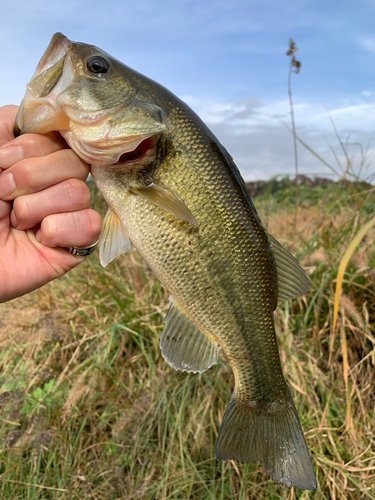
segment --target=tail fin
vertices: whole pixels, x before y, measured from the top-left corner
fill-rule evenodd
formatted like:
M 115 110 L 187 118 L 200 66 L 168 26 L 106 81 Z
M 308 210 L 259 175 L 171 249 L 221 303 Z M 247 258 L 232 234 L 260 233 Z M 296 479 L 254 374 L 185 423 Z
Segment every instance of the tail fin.
M 296 410 L 292 401 L 268 405 L 252 403 L 244 404 L 241 400 L 237 404 L 234 394 L 226 409 L 220 429 L 215 448 L 216 457 L 221 460 L 229 459 L 247 462 L 260 461 L 267 475 L 275 482 L 303 490 L 316 490 L 316 480 L 311 461 Z

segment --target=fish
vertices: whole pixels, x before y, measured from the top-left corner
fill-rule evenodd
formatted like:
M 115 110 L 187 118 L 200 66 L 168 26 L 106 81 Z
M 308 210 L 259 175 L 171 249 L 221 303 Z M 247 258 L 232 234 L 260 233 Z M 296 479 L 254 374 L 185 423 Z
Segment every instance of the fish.
M 225 411 L 215 446 L 217 460 L 260 461 L 268 478 L 277 483 L 302 490 L 316 490 L 316 480 L 313 467 L 293 400 L 282 371 L 274 322 L 274 312 L 278 303 L 301 296 L 309 289 L 309 280 L 297 261 L 266 229 L 262 223 L 239 171 L 231 156 L 194 111 L 166 88 L 127 66 L 95 46 L 71 41 L 60 33 L 55 33 L 29 82 L 17 115 L 15 134 L 59 132 L 73 150 L 91 166 L 91 175 L 108 206 L 99 243 L 99 256 L 103 267 L 133 245 L 170 294 L 170 304 L 160 342 L 162 357 L 176 370 L 201 374 L 218 360 L 219 347 L 223 351 L 231 366 L 234 376 L 234 391 Z

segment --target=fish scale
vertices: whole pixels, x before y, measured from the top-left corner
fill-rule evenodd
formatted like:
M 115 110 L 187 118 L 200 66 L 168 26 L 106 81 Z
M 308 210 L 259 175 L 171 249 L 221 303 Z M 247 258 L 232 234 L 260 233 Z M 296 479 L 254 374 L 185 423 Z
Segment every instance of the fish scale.
M 298 263 L 264 228 L 233 160 L 209 129 L 189 107 L 165 88 L 121 63 L 96 47 L 70 41 L 61 34 L 55 34 L 29 84 L 17 117 L 15 130 L 21 133 L 59 131 L 75 152 L 91 165 L 92 176 L 109 207 L 99 242 L 99 256 L 103 266 L 134 245 L 170 294 L 171 301 L 160 343 L 163 357 L 175 369 L 196 373 L 207 369 L 218 360 L 218 345 L 222 348 L 233 370 L 235 381 L 234 391 L 226 409 L 215 446 L 215 454 L 219 460 L 261 461 L 267 475 L 277 483 L 301 489 L 316 489 L 315 476 L 295 407 L 282 373 L 273 316 L 278 300 L 288 300 L 302 295 L 308 290 L 308 279 Z
M 250 237 L 247 230 L 241 230 L 240 224 L 249 228 L 248 214 L 239 212 L 246 203 L 240 201 L 236 193 L 228 189 L 230 180 L 223 175 L 219 164 L 212 159 L 214 152 L 210 151 L 210 142 L 203 136 L 196 134 L 193 146 L 185 130 L 192 129 L 191 121 L 180 112 L 170 116 L 169 119 L 176 136 L 186 137 L 185 141 L 174 142 L 174 146 L 188 151 L 186 162 L 177 169 L 175 163 L 164 161 L 154 175 L 162 181 L 168 182 L 172 189 L 178 186 L 178 192 L 203 229 L 186 231 L 187 223 L 168 216 L 159 208 L 142 200 L 130 196 L 120 207 L 116 203 L 116 186 L 111 190 L 115 198 L 107 197 L 109 205 L 115 207 L 120 219 L 126 221 L 126 229 L 131 240 L 176 301 L 209 332 L 214 336 L 231 362 L 236 377 L 237 397 L 246 400 L 264 399 L 263 385 L 267 384 L 268 399 L 282 388 L 285 392 L 285 383 L 275 385 L 275 372 L 281 372 L 272 317 L 272 307 L 276 290 L 272 256 L 268 251 L 268 241 L 264 235 L 264 231 L 253 216 Z M 267 355 L 255 364 L 247 361 L 257 357 L 258 343 L 267 348 Z M 207 283 L 214 283 L 221 294 L 207 297 L 206 290 Z M 260 249 L 259 256 L 251 259 L 250 241 Z M 182 283 L 175 280 L 180 274 L 179 269 L 187 269 Z M 212 224 L 219 216 L 222 221 L 219 232 L 217 224 Z M 101 188 L 101 183 L 94 168 L 93 177 Z M 217 257 L 213 258 L 212 253 L 215 248 L 221 250 Z M 185 166 L 194 163 L 194 174 Z M 139 213 L 143 213 L 142 224 L 136 219 Z M 216 193 L 216 201 L 212 201 L 211 192 Z M 210 190 L 201 182 L 202 176 Z M 150 231 L 150 227 L 156 227 L 156 232 Z M 221 308 L 226 305 L 225 315 Z M 259 240 L 263 240 L 264 251 Z M 195 197 L 188 196 L 195 191 Z

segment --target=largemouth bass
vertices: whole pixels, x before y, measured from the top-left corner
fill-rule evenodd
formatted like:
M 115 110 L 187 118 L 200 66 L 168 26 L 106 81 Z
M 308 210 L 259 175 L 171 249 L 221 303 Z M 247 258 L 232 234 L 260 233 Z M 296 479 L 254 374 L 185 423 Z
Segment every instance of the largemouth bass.
M 273 317 L 278 302 L 304 295 L 309 285 L 307 277 L 295 259 L 264 228 L 233 159 L 197 115 L 183 102 L 162 86 L 131 69 L 94 46 L 70 41 L 58 32 L 53 37 L 29 84 L 16 119 L 16 133 L 46 133 L 58 130 L 74 151 L 91 165 L 92 176 L 108 206 L 99 245 L 100 261 L 104 265 L 134 245 L 171 295 L 171 304 L 160 340 L 163 358 L 175 369 L 190 372 L 203 372 L 218 359 L 218 346 L 222 348 L 233 369 L 235 388 L 224 415 L 215 447 L 216 457 L 221 460 L 260 461 L 269 477 L 277 483 L 301 489 L 316 489 L 315 476 L 296 410 L 281 368 Z

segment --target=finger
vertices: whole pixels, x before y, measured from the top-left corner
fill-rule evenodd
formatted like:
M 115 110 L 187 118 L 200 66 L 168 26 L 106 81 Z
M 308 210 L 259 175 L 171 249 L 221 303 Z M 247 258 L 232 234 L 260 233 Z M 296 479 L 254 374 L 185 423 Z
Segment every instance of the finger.
M 7 143 L 15 138 L 14 133 L 14 127 L 16 115 L 18 110 L 18 106 L 12 105 L 8 105 L 0 108 L 0 146 Z
M 43 276 L 39 283 L 35 283 L 33 286 L 34 289 L 46 283 L 46 282 L 61 276 L 75 267 L 83 261 L 85 257 L 74 256 L 64 247 L 54 247 L 54 248 L 46 246 L 40 243 L 36 238 L 35 232 L 32 230 L 27 230 L 26 233 L 29 240 L 38 251 L 43 258 L 44 263 L 49 262 L 49 274 L 47 279 Z M 19 295 L 19 291 L 17 294 L 9 298 L 13 298 Z
M 70 149 L 63 149 L 39 158 L 30 158 L 19 162 L 12 167 L 0 174 L 0 197 L 4 200 L 13 200 L 19 196 L 32 193 L 37 192 L 64 181 L 70 178 L 77 178 L 85 181 L 89 172 L 89 166 L 82 160 Z
M 27 134 L 20 136 L 0 147 L 0 168 L 3 170 L 8 168 L 26 158 L 35 158 L 45 156 L 63 148 L 68 148 L 67 144 L 59 133 L 53 132 L 46 135 L 34 134 Z
M 95 243 L 98 239 L 101 231 L 102 223 L 100 215 L 95 211 L 91 209 L 81 210 L 81 211 L 62 214 L 58 214 L 50 215 L 43 219 L 40 229 L 37 231 L 36 236 L 39 242 L 48 247 L 66 247 L 73 246 L 79 248 L 87 247 Z
M 19 230 L 23 230 L 31 228 L 37 225 L 46 217 L 53 214 L 77 211 L 90 208 L 90 192 L 88 186 L 82 181 L 78 179 L 69 179 L 37 193 L 17 197 L 13 204 L 13 209 L 11 213 L 11 225 Z

